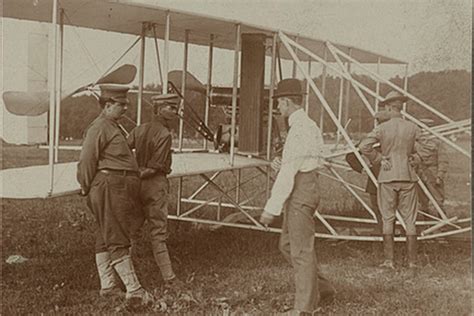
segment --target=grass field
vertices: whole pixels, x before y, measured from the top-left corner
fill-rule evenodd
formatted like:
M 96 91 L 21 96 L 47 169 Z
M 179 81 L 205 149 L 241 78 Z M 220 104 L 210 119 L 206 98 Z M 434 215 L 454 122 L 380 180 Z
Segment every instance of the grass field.
M 93 248 L 92 220 L 82 197 L 70 196 L 47 200 L 2 200 L 2 282 L 2 315 L 30 314 L 93 314 L 115 313 L 120 302 L 100 299 L 98 295 L 99 282 L 94 263 Z M 154 308 L 135 311 L 144 313 L 201 314 L 269 314 L 281 312 L 292 304 L 293 287 L 290 267 L 277 250 L 278 234 L 224 228 L 213 232 L 192 224 L 171 222 L 169 247 L 177 275 L 187 283 L 188 290 L 178 293 L 165 292 L 161 287 L 162 282 L 154 262 L 146 232 L 136 243 L 133 255 L 140 279 L 147 289 L 153 290 L 163 304 Z M 396 272 L 388 272 L 378 268 L 381 258 L 381 243 L 317 240 L 316 250 L 322 271 L 332 281 L 338 292 L 335 301 L 321 308 L 320 314 L 336 315 L 471 315 L 471 243 L 438 240 L 420 243 L 419 256 L 421 268 L 415 279 L 409 279 L 404 264 L 404 244 L 396 244 Z M 468 163 L 450 163 L 450 176 L 448 180 L 448 197 L 454 212 L 468 212 L 470 208 L 470 172 Z M 3 169 L 46 161 L 48 152 L 25 146 L 2 147 Z M 323 202 L 326 208 L 342 212 L 359 207 L 341 190 L 337 191 L 334 184 L 324 185 Z M 20 255 L 30 260 L 17 264 L 6 264 L 6 259 L 12 255 Z M 61 160 L 72 161 L 77 158 L 77 152 L 61 152 Z

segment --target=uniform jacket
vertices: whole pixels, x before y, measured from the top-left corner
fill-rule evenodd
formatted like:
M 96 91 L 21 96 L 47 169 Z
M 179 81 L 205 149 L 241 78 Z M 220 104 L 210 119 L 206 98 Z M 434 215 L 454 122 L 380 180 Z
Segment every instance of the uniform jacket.
M 419 128 L 414 124 L 405 120 L 398 114 L 388 121 L 379 125 L 362 140 L 360 146 L 361 152 L 370 160 L 372 164 L 378 164 L 384 159 L 390 161 L 391 165 L 391 170 L 386 170 L 380 169 L 378 180 L 379 183 L 386 183 L 396 181 L 403 181 L 416 182 L 418 178 L 414 169 L 410 163 L 411 155 L 415 153 L 415 141 L 420 138 L 421 132 Z M 381 149 L 380 153 L 375 150 L 372 145 L 380 141 Z
M 138 172 L 138 166 L 131 150 L 127 144 L 127 141 L 118 125 L 114 120 L 107 118 L 102 114 L 89 125 L 86 131 L 79 160 L 77 172 L 77 179 L 85 193 L 88 193 L 91 184 L 97 172 L 102 169 L 125 170 Z
M 422 137 L 415 145 L 416 151 L 420 159 L 419 170 L 422 172 L 428 172 L 434 176 L 439 178 L 444 179 L 447 171 L 448 165 L 448 157 L 445 146 L 441 142 L 440 140 L 426 137 Z
M 152 121 L 136 127 L 130 134 L 128 138 L 128 143 L 131 148 L 136 150 L 136 156 L 139 168 L 151 168 L 157 170 L 157 172 L 165 175 L 171 173 L 172 155 L 172 137 L 165 119 L 159 117 L 154 117 Z

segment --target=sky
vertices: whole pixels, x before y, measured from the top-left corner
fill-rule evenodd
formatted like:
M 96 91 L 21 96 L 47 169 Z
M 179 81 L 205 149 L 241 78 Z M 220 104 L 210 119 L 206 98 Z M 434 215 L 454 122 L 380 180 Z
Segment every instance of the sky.
M 311 0 L 252 0 L 135 0 L 135 1 L 241 21 L 273 28 L 282 28 L 287 31 L 344 44 L 351 45 L 409 62 L 411 74 L 421 71 L 437 71 L 453 69 L 471 69 L 472 17 L 472 2 L 465 0 L 396 0 Z M 132 36 L 85 29 L 65 27 L 64 77 L 65 85 L 73 87 L 84 82 L 93 81 L 109 67 L 114 57 L 118 57 L 136 38 Z M 48 24 L 3 19 L 3 38 L 4 78 L 9 78 L 8 82 L 4 82 L 5 89 L 25 89 L 24 77 L 26 70 L 28 33 L 48 30 Z M 206 77 L 207 49 L 200 47 L 190 50 L 189 69 L 204 81 Z M 157 64 L 152 40 L 148 40 L 146 53 L 148 65 L 145 78 L 145 82 L 157 82 Z M 228 58 L 214 67 L 216 80 L 225 83 L 232 82 L 232 58 Z M 170 60 L 170 70 L 181 68 L 183 56 L 182 49 L 179 45 L 173 45 Z M 137 63 L 139 53 L 138 44 L 123 61 Z
M 145 2 L 154 3 L 169 7 L 228 18 L 275 28 L 283 26 L 286 30 L 318 38 L 351 45 L 408 61 L 412 64 L 412 73 L 424 70 L 471 69 L 472 17 L 472 2 L 464 0 L 317 0 L 278 0 L 274 1 L 264 0 L 250 0 L 233 1 L 229 0 L 211 1 L 141 0 Z
M 472 20 L 472 0 L 328 0 L 238 0 L 135 0 L 135 1 L 245 22 L 304 35 L 316 38 L 357 47 L 409 62 L 409 74 L 423 71 L 439 71 L 455 69 L 471 70 Z M 135 40 L 134 36 L 77 28 L 65 27 L 63 87 L 65 91 L 71 91 L 80 86 L 94 81 L 104 73 L 115 59 Z M 3 68 L 3 75 L 0 79 L 0 90 L 26 90 L 26 76 L 28 72 L 28 39 L 30 33 L 49 33 L 48 24 L 2 18 L 2 48 L 0 52 Z M 216 84 L 230 84 L 232 80 L 232 53 L 217 50 L 216 56 L 221 56 L 215 64 L 213 76 Z M 190 48 L 189 70 L 204 82 L 207 71 L 207 47 Z M 157 63 L 152 40 L 147 40 L 145 83 L 158 83 Z M 182 68 L 183 54 L 181 44 L 171 44 L 170 70 Z M 139 49 L 138 45 L 124 58 L 123 62 L 138 64 Z M 403 74 L 404 68 L 387 71 L 386 75 Z M 286 73 L 291 72 L 291 64 L 284 65 Z M 47 56 L 43 54 L 44 62 L 47 63 Z

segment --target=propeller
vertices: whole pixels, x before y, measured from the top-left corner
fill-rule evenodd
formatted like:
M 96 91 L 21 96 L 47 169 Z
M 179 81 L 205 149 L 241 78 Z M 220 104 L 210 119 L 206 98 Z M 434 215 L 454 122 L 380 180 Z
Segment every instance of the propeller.
M 37 116 L 42 114 L 49 110 L 49 92 L 31 92 L 11 91 L 7 91 L 3 93 L 3 99 L 6 109 L 11 113 L 16 115 L 25 116 L 25 115 L 32 116 Z
M 37 116 L 49 111 L 49 92 L 45 91 L 35 92 L 11 91 L 7 91 L 3 93 L 3 99 L 5 107 L 10 113 L 21 116 Z M 61 99 L 63 100 L 81 92 L 88 90 L 95 85 L 108 83 L 109 84 L 130 84 L 135 78 L 137 70 L 135 65 L 125 64 L 101 78 L 97 82 L 89 84 L 80 88 L 69 94 L 67 94 Z
M 186 90 L 189 90 L 199 92 L 199 93 L 206 94 L 206 88 L 195 76 L 188 72 L 186 72 L 185 82 L 185 86 Z M 173 70 L 175 71 L 170 71 L 168 74 L 168 82 L 171 82 L 175 88 L 180 90 L 181 91 L 182 76 L 183 72 L 182 70 Z

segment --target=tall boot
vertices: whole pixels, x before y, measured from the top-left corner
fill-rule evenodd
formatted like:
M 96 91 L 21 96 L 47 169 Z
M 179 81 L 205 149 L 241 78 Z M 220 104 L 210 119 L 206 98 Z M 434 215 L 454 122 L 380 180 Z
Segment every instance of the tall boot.
M 407 242 L 406 240 L 407 246 L 406 244 L 407 250 L 407 261 L 411 276 L 415 276 L 416 274 L 417 262 L 417 236 L 415 235 L 408 235 L 406 236 Z
M 110 255 L 109 252 L 101 252 L 96 254 L 95 258 L 96 260 L 96 264 L 98 272 L 100 278 L 100 282 L 101 286 L 100 295 L 104 297 L 113 296 L 123 296 L 124 294 L 120 288 L 113 268 L 111 265 Z
M 158 267 L 159 267 L 162 277 L 164 281 L 168 281 L 173 280 L 176 276 L 172 268 L 171 260 L 170 259 L 168 250 L 165 242 L 159 241 L 152 241 L 153 254 Z
M 394 258 L 394 239 L 392 234 L 384 234 L 383 237 L 383 242 L 384 262 L 379 266 L 394 269 L 395 269 L 393 260 Z
M 146 305 L 150 304 L 154 302 L 153 296 L 149 293 L 143 289 L 141 285 L 135 272 L 131 257 L 127 255 L 117 260 L 113 263 L 113 267 L 123 282 L 126 288 L 127 292 L 125 297 L 127 301 L 131 301 L 136 302 L 141 305 Z

